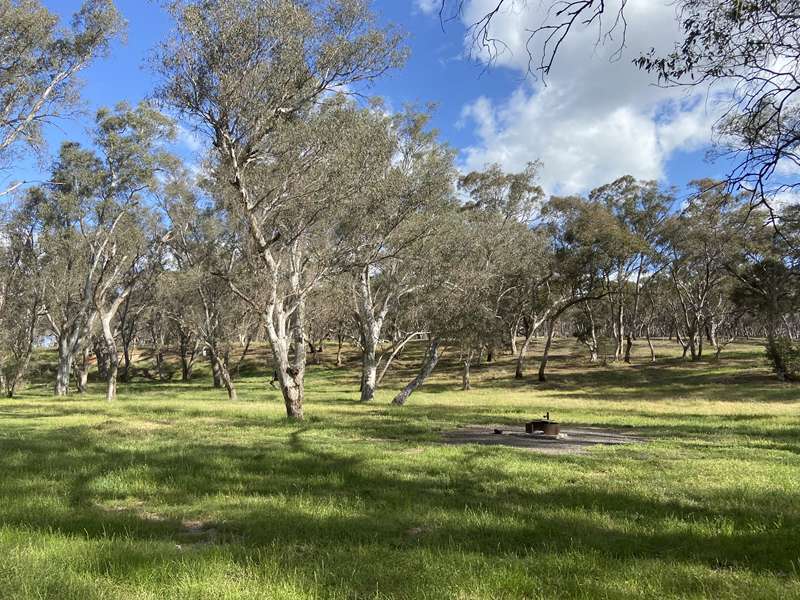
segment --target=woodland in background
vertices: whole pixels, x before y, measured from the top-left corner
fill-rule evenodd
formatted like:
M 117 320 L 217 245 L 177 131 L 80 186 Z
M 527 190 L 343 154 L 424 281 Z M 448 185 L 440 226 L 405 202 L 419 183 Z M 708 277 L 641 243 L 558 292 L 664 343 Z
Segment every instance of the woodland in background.
M 634 344 L 648 344 L 654 362 L 653 338 L 672 338 L 691 362 L 719 355 L 737 338 L 762 338 L 778 378 L 800 379 L 800 223 L 798 206 L 754 204 L 752 194 L 713 180 L 695 181 L 691 195 L 625 176 L 583 196 L 547 197 L 537 184 L 537 161 L 515 174 L 492 165 L 479 172 L 459 174 L 453 153 L 429 126 L 430 110 L 412 106 L 392 115 L 377 101 L 366 106 L 347 92 L 402 64 L 406 55 L 401 35 L 377 25 L 363 0 L 311 3 L 222 0 L 170 4 L 177 29 L 158 51 L 153 66 L 162 82 L 151 103 L 100 110 L 96 116 L 92 144 L 66 143 L 56 152 L 46 183 L 12 185 L 1 193 L 11 200 L 3 215 L 0 278 L 0 381 L 10 398 L 22 387 L 32 354 L 44 345 L 57 349 L 53 389 L 56 396 L 85 390 L 89 369 L 96 367 L 113 401 L 119 383 L 135 377 L 190 380 L 197 360 L 210 360 L 215 384 L 235 399 L 237 371 L 253 344 L 268 343 L 272 353 L 273 385 L 281 389 L 289 418 L 303 419 L 306 363 L 353 342 L 362 352 L 361 401 L 370 402 L 392 363 L 411 340 L 425 340 L 429 346 L 418 373 L 393 399 L 400 406 L 430 376 L 444 350 L 461 355 L 464 390 L 470 387 L 470 366 L 507 351 L 516 355 L 516 378 L 524 378 L 533 342 L 543 339 L 537 378 L 544 381 L 553 336 L 575 336 L 586 346 L 586 359 L 629 361 Z M 110 1 L 88 0 L 67 32 L 35 1 L 0 0 L 0 43 L 6 60 L 0 80 L 0 157 L 8 166 L 23 152 L 42 149 L 41 125 L 67 112 L 77 98 L 74 75 L 105 50 L 123 26 Z M 169 151 L 177 121 L 192 127 L 207 143 L 199 173 Z M 134 370 L 131 357 L 144 346 L 155 356 L 151 368 Z M 180 372 L 163 356 L 176 348 L 180 357 Z

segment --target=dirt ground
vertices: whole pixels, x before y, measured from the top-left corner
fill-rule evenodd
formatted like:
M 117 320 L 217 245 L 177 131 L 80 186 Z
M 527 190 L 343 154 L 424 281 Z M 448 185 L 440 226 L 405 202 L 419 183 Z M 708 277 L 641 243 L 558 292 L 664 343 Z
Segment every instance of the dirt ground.
M 561 435 L 557 438 L 535 434 L 527 434 L 523 427 L 516 427 L 485 425 L 470 425 L 459 429 L 443 433 L 443 442 L 449 444 L 467 444 L 502 445 L 555 455 L 585 453 L 589 447 L 600 445 L 617 445 L 645 442 L 644 438 L 637 436 L 636 432 L 593 427 L 561 427 Z M 495 433 L 495 430 L 502 430 L 501 434 Z

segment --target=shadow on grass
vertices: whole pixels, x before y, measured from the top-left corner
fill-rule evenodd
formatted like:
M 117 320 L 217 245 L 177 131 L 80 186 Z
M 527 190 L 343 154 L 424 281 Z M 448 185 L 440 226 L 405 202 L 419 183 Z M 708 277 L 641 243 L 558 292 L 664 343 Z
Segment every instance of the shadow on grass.
M 704 492 L 700 503 L 641 496 L 616 488 L 600 489 L 572 476 L 601 466 L 601 458 L 532 458 L 526 469 L 531 477 L 559 461 L 574 465 L 540 487 L 524 479 L 508 479 L 487 465 L 487 460 L 502 460 L 503 453 L 470 448 L 447 452 L 448 467 L 416 461 L 390 461 L 388 467 L 373 455 L 306 439 L 313 427 L 291 428 L 287 440 L 246 447 L 211 443 L 186 445 L 169 441 L 167 434 L 145 449 L 118 449 L 101 444 L 86 426 L 47 433 L 27 429 L 24 438 L 0 439 L 0 464 L 4 479 L 0 495 L 0 519 L 3 524 L 98 539 L 116 536 L 185 543 L 188 535 L 183 520 L 201 504 L 224 509 L 225 521 L 213 524 L 221 533 L 216 543 L 234 543 L 246 550 L 272 545 L 312 544 L 345 553 L 368 543 L 392 549 L 415 544 L 432 550 L 453 548 L 490 557 L 509 557 L 526 548 L 560 552 L 582 550 L 614 558 L 681 559 L 712 567 L 727 565 L 762 572 L 786 572 L 792 569 L 792 559 L 800 554 L 800 525 L 794 497 L 771 490 L 742 502 L 735 489 Z M 290 567 L 302 571 L 305 563 L 298 558 Z M 420 534 L 407 533 L 417 527 Z

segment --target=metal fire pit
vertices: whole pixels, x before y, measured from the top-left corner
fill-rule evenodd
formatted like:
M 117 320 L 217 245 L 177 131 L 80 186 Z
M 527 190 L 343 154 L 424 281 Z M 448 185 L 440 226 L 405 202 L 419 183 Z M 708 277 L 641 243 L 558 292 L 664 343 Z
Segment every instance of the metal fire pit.
M 549 411 L 543 419 L 535 420 L 526 423 L 525 426 L 526 433 L 533 434 L 539 432 L 549 436 L 558 436 L 560 433 L 560 425 L 558 422 L 550 420 Z

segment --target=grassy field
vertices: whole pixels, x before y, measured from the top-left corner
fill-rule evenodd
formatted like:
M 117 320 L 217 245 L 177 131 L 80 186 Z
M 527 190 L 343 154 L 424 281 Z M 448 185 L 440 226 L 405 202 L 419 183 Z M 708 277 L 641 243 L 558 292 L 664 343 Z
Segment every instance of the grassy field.
M 663 343 L 659 349 L 666 358 L 651 367 L 642 348 L 635 365 L 588 366 L 571 342 L 560 342 L 553 357 L 550 383 L 514 382 L 510 356 L 473 371 L 473 391 L 460 392 L 456 362 L 445 362 L 434 378 L 401 409 L 387 403 L 414 368 L 414 356 L 407 356 L 371 405 L 358 404 L 356 356 L 345 368 L 310 366 L 305 424 L 286 423 L 279 394 L 265 385 L 264 373 L 250 368 L 238 383 L 240 401 L 229 403 L 201 371 L 192 384 L 123 384 L 117 403 L 104 402 L 100 383 L 89 396 L 57 400 L 48 396 L 49 384 L 32 385 L 16 400 L 0 400 L 0 598 L 119 599 L 171 598 L 800 598 L 800 388 L 771 379 L 757 344 L 732 347 L 721 360 L 692 364 L 678 360 L 676 349 Z M 441 432 L 471 424 L 517 424 L 548 411 L 565 423 L 634 428 L 648 443 L 593 449 L 584 455 L 550 456 L 514 448 L 442 444 Z

